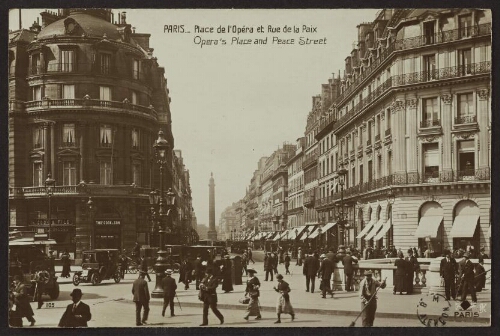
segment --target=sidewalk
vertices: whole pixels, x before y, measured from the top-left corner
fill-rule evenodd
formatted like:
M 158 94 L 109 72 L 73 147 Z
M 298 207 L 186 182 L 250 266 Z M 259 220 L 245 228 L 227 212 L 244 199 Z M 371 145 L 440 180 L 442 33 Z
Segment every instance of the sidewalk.
M 312 314 L 325 314 L 351 316 L 358 316 L 361 306 L 358 292 L 335 292 L 333 299 L 327 293 L 327 299 L 322 299 L 319 290 L 319 280 L 316 278 L 316 287 L 314 293 L 305 292 L 305 278 L 302 274 L 302 267 L 293 264 L 289 267 L 292 275 L 284 276 L 284 280 L 288 282 L 292 290 L 290 296 L 292 304 L 297 314 L 305 313 Z M 448 303 L 441 297 L 441 304 L 433 301 L 432 296 L 425 293 L 409 295 L 392 295 L 392 288 L 386 288 L 378 292 L 378 303 L 377 316 L 388 318 L 418 319 L 417 309 L 421 300 L 427 304 L 434 307 L 433 311 L 440 315 L 442 311 L 442 307 Z M 274 312 L 278 296 L 273 287 L 277 285 L 277 280 L 264 282 L 263 262 L 257 262 L 251 265 L 258 271 L 257 276 L 261 282 L 260 303 L 263 312 Z M 478 305 L 487 304 L 487 310 L 482 312 L 477 318 L 463 315 L 455 316 L 455 312 L 460 310 L 458 306 L 459 301 L 449 303 L 448 320 L 486 323 L 490 323 L 491 303 L 491 292 L 486 292 L 478 293 Z M 246 276 L 243 275 L 243 285 L 234 286 L 234 291 L 230 293 L 221 293 L 221 286 L 218 287 L 218 305 L 220 309 L 233 310 L 241 310 L 242 317 L 247 306 L 239 303 L 239 299 L 244 297 L 245 291 Z M 183 284 L 179 284 L 177 294 L 182 306 L 191 307 L 201 307 L 202 303 L 198 299 L 198 292 L 192 282 L 189 290 L 183 290 Z M 152 299 L 151 305 L 162 305 L 161 299 Z M 284 273 L 284 265 L 278 265 L 278 271 Z M 474 311 L 479 311 L 479 307 L 473 307 Z M 173 278 L 178 279 L 178 274 L 174 274 Z M 155 287 L 150 284 L 150 292 Z M 427 311 L 427 315 L 432 316 L 432 312 Z

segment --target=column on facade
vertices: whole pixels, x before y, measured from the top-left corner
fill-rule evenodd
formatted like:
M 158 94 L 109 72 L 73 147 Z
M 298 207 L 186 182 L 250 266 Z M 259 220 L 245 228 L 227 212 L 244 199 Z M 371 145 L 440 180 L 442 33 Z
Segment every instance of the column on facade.
M 79 146 L 80 152 L 79 177 L 80 181 L 84 181 L 87 173 L 85 169 L 85 162 L 86 160 L 85 153 L 84 138 L 85 140 L 84 134 L 86 130 L 85 124 L 81 123 L 79 125 Z
M 489 124 L 488 116 L 489 114 L 489 90 L 486 88 L 482 88 L 477 91 L 477 115 L 479 128 L 480 130 L 478 140 L 478 151 L 479 155 L 478 162 L 478 169 L 487 168 L 489 165 L 489 152 L 488 148 L 489 138 L 489 132 L 487 131 Z
M 406 173 L 405 164 L 406 159 L 405 132 L 406 127 L 403 113 L 404 111 L 405 105 L 404 101 L 400 100 L 395 100 L 391 106 L 391 112 L 394 116 L 394 122 L 395 128 L 393 132 L 394 136 L 393 140 L 394 146 L 395 164 L 394 171 L 397 173 Z
M 52 178 L 56 179 L 57 173 L 56 175 L 55 162 L 55 135 L 56 127 L 55 123 L 51 123 L 49 126 L 50 138 L 50 164 L 51 166 Z
M 449 93 L 445 93 L 441 95 L 441 123 L 443 132 L 442 143 L 442 170 L 445 177 L 447 173 L 451 173 L 453 165 L 452 162 L 452 133 L 451 133 L 453 113 L 452 108 L 452 95 Z
M 50 152 L 49 131 L 49 126 L 46 122 L 43 126 L 44 144 L 44 176 L 45 176 L 50 172 L 51 174 Z
M 407 134 L 409 138 L 408 147 L 406 152 L 407 154 L 407 171 L 410 173 L 414 173 L 418 171 L 417 152 L 417 130 L 418 126 L 417 109 L 417 98 L 411 98 L 406 100 L 406 111 L 407 121 L 405 122 L 409 124 L 409 134 Z

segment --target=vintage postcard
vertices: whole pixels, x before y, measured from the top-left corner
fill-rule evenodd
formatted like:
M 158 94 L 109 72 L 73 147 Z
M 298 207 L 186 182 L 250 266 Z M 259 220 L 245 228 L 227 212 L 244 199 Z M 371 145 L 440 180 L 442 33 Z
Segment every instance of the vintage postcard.
M 238 327 L 489 327 L 491 323 L 491 262 L 492 12 L 485 8 L 243 9 L 13 8 L 9 11 L 8 60 L 8 111 L 1 121 L 8 125 L 9 327 L 14 328 L 129 327 L 133 328 Z

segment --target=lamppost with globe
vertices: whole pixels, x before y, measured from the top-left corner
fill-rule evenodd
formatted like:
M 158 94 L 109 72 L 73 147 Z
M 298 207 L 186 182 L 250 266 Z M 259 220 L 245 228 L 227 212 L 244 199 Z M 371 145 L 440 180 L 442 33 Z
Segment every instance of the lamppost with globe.
M 48 228 L 48 233 L 47 235 L 48 239 L 51 239 L 52 224 L 51 215 L 51 199 L 54 192 L 55 180 L 51 178 L 51 173 L 48 173 L 47 179 L 45 181 L 45 189 L 48 199 Z
M 337 220 L 337 224 L 339 228 L 340 243 L 341 247 L 345 245 L 345 229 L 350 227 L 349 226 L 345 218 L 344 207 L 343 193 L 345 182 L 345 177 L 348 171 L 342 167 L 336 172 L 335 176 L 338 180 L 338 184 L 340 185 L 340 199 L 339 210 Z

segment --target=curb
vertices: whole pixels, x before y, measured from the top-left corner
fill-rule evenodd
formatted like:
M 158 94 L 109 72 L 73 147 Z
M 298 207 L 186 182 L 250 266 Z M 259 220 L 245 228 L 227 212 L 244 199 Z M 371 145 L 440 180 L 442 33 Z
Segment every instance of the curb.
M 330 315 L 341 316 L 357 316 L 361 311 L 343 310 L 331 310 L 308 308 L 294 308 L 295 313 L 304 314 Z M 417 314 L 401 313 L 377 312 L 376 316 L 380 318 L 405 319 L 418 319 Z M 451 316 L 446 319 L 455 322 L 467 322 L 486 323 L 490 323 L 491 321 L 490 317 L 479 317 L 467 319 Z M 242 304 L 237 305 L 233 304 L 222 304 L 218 303 L 217 306 L 219 309 L 232 310 L 246 310 L 246 305 Z M 202 309 L 203 305 L 201 302 L 183 302 L 181 306 L 188 307 L 196 307 Z M 276 313 L 276 307 L 266 306 L 261 306 L 261 311 Z M 155 300 L 151 299 L 150 305 L 159 306 L 163 305 L 159 298 Z M 127 299 L 117 301 L 120 302 L 133 304 L 133 300 Z

